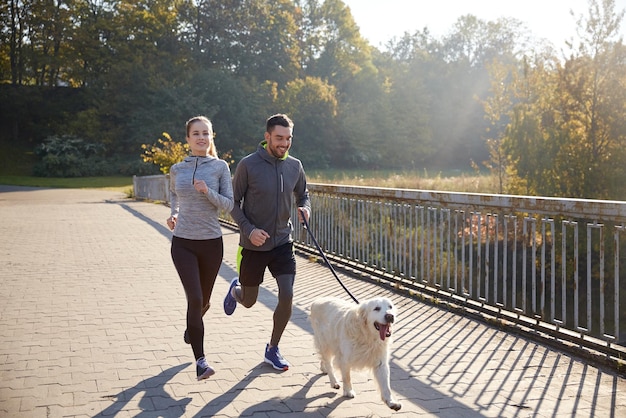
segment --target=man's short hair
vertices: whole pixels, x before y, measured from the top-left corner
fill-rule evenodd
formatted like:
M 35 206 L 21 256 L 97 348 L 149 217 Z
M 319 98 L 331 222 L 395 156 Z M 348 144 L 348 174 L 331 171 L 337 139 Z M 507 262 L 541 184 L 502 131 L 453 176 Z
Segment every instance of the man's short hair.
M 276 114 L 269 117 L 266 122 L 266 132 L 271 133 L 275 126 L 281 126 L 289 128 L 293 128 L 294 125 L 292 120 L 288 116 L 284 114 Z

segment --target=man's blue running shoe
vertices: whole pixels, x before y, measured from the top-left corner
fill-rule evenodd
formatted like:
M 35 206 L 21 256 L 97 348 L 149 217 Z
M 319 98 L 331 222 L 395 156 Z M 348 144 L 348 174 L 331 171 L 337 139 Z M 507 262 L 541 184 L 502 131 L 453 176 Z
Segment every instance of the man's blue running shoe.
M 278 347 L 269 347 L 268 343 L 265 350 L 264 361 L 269 364 L 275 369 L 278 370 L 285 371 L 289 369 L 289 364 L 282 356 L 279 351 Z
M 237 302 L 232 293 L 235 286 L 239 285 L 238 278 L 234 278 L 231 282 L 229 287 L 228 292 L 224 300 L 224 310 L 227 315 L 232 315 L 235 310 L 237 306 Z

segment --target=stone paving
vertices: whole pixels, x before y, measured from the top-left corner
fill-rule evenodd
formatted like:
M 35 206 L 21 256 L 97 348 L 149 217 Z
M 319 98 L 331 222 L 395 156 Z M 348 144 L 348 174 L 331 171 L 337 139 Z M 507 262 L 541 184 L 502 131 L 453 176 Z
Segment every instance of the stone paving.
M 391 387 L 403 408 L 395 413 L 380 400 L 372 377 L 365 373 L 354 374 L 355 399 L 344 399 L 320 373 L 307 317 L 311 302 L 319 296 L 331 294 L 350 300 L 325 266 L 299 256 L 293 315 L 281 342 L 281 351 L 293 366 L 286 372 L 277 372 L 262 361 L 262 352 L 269 338 L 277 288 L 272 278 L 267 275 L 257 304 L 248 310 L 240 306 L 231 318 L 224 315 L 221 305 L 230 280 L 236 275 L 234 267 L 238 233 L 224 228 L 225 256 L 212 299 L 213 306 L 205 317 L 205 352 L 216 374 L 206 381 L 196 382 L 191 348 L 182 341 L 185 324 L 185 296 L 168 251 L 171 234 L 164 223 L 170 209 L 162 205 L 126 199 L 121 193 L 108 191 L 47 189 L 0 186 L 0 299 L 0 417 L 389 417 L 393 416 L 486 417 L 626 417 L 626 380 L 613 372 L 569 354 L 434 306 L 416 301 L 365 281 L 342 275 L 342 280 L 358 299 L 387 295 L 396 303 L 399 313 L 391 362 Z

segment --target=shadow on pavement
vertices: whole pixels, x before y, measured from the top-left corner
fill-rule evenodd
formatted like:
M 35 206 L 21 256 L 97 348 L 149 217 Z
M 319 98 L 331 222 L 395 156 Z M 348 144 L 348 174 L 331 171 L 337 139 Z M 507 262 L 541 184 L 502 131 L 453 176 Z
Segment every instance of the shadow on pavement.
M 192 363 L 185 363 L 165 370 L 156 376 L 138 382 L 135 386 L 113 395 L 105 395 L 101 398 L 114 400 L 113 404 L 94 416 L 97 417 L 107 417 L 114 416 L 123 410 L 126 404 L 137 395 L 143 393 L 139 405 L 143 411 L 134 417 L 154 417 L 156 411 L 169 410 L 169 417 L 179 416 L 183 415 L 187 405 L 191 402 L 191 398 L 183 398 L 179 400 L 174 399 L 163 389 L 170 379 L 182 370 L 189 366 Z M 182 411 L 178 416 L 172 413 L 177 410 Z
M 110 202 L 118 204 L 125 210 L 129 212 L 134 216 L 148 224 L 158 231 L 158 232 L 169 240 L 171 240 L 172 234 L 168 227 L 154 220 L 138 211 L 123 203 L 115 202 Z
M 334 391 L 332 391 L 309 398 L 306 395 L 309 389 L 323 376 L 319 374 L 312 379 L 308 380 L 297 393 L 287 399 L 275 397 L 263 400 L 257 403 L 251 405 L 243 411 L 239 412 L 239 416 L 254 416 L 259 413 L 276 414 L 298 412 L 300 416 L 306 416 L 307 405 L 320 399 L 325 398 L 337 398 L 330 404 L 324 407 L 330 411 L 346 399 L 340 396 Z M 222 395 L 219 396 L 195 415 L 195 417 L 203 417 L 216 415 L 232 402 L 253 380 L 263 374 L 280 373 L 280 372 L 269 371 L 264 363 L 260 363 L 239 383 Z M 308 408 L 316 416 L 320 416 L 316 409 Z

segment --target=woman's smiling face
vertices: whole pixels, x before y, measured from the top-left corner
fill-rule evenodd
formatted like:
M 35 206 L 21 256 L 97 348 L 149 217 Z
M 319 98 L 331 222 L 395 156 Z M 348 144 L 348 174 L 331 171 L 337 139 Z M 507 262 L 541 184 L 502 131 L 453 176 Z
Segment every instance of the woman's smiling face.
M 192 155 L 199 156 L 206 156 L 212 140 L 212 129 L 206 122 L 199 120 L 194 122 L 190 125 L 188 134 L 186 138 L 188 144 L 191 150 Z

